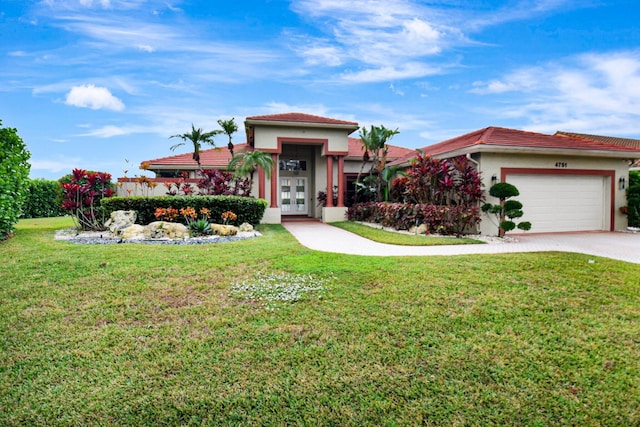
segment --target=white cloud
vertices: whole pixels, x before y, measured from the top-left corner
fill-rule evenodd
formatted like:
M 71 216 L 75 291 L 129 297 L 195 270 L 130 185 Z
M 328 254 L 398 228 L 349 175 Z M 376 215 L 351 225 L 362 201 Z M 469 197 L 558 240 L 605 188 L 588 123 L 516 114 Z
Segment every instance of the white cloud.
M 122 111 L 125 107 L 122 101 L 116 97 L 105 87 L 97 87 L 91 84 L 86 85 L 75 86 L 67 93 L 65 103 L 77 107 L 90 108 L 95 110 L 100 109 L 107 109 L 117 111 Z
M 341 75 L 341 79 L 348 82 L 361 83 L 376 82 L 414 78 L 418 78 L 441 73 L 441 69 L 432 67 L 426 64 L 415 62 L 411 63 L 400 64 L 400 66 L 385 66 L 377 68 L 368 68 L 364 70 L 355 72 L 347 71 Z
M 391 91 L 393 93 L 400 96 L 404 96 L 405 94 L 405 92 L 403 90 L 399 89 L 398 90 L 392 82 L 389 86 L 389 88 Z
M 530 123 L 527 129 L 542 132 L 553 132 L 558 129 L 563 130 L 616 135 L 640 135 L 640 57 L 637 51 L 627 51 L 602 54 L 589 54 L 568 58 L 564 61 L 528 68 L 523 68 L 497 79 L 486 82 L 475 82 L 472 92 L 484 95 L 501 95 L 507 97 L 505 101 L 511 105 L 495 113 L 508 118 L 528 119 Z
M 32 171 L 47 171 L 53 173 L 57 173 L 63 171 L 69 171 L 76 167 L 81 160 L 78 158 L 61 158 L 57 160 L 44 160 L 36 158 L 30 159 L 31 169 L 31 175 L 34 176 L 36 175 Z
M 455 46 L 478 45 L 463 30 L 469 33 L 506 22 L 531 18 L 565 6 L 568 0 L 546 0 L 509 2 L 507 6 L 501 7 L 455 2 L 421 2 L 413 0 L 352 0 L 347 2 L 340 0 L 293 0 L 291 7 L 296 13 L 315 24 L 326 36 L 316 38 L 301 36 L 296 39 L 300 43 L 292 48 L 310 65 L 345 66 L 357 64 L 361 71 L 346 71 L 337 75 L 347 82 L 387 81 L 391 79 L 407 79 L 431 75 L 434 68 L 442 68 L 440 54 Z M 495 86 L 492 90 L 505 90 Z
M 87 136 L 103 138 L 108 138 L 116 136 L 129 135 L 127 134 L 135 133 L 131 129 L 127 129 L 127 128 L 109 125 L 78 135 L 79 136 Z

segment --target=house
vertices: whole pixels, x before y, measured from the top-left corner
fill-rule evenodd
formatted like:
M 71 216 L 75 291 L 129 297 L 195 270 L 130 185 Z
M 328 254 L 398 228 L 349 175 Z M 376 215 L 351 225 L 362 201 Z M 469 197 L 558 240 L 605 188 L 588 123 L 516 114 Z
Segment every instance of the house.
M 348 201 L 353 198 L 356 178 L 362 166 L 363 153 L 359 139 L 349 136 L 359 128 L 359 123 L 299 113 L 254 116 L 245 118 L 246 144 L 235 144 L 235 152 L 254 149 L 271 154 L 275 166 L 269 178 L 261 169 L 257 174 L 251 194 L 267 200 L 268 204 L 262 223 L 280 223 L 283 217 L 305 217 L 318 218 L 328 222 L 344 220 Z M 141 167 L 156 174 L 155 182 L 175 181 L 178 173 L 188 172 L 187 182 L 196 183 L 198 166 L 190 153 L 186 153 L 142 162 Z M 232 155 L 226 147 L 200 151 L 200 160 L 203 169 L 226 169 Z M 318 207 L 317 198 L 319 192 L 326 192 L 329 187 L 337 189 L 337 204 L 329 197 L 325 207 Z M 138 180 L 120 178 L 119 195 L 132 194 Z M 414 152 L 410 149 L 390 145 L 388 162 Z M 162 195 L 167 191 L 163 186 L 158 186 L 148 195 Z
M 626 203 L 625 189 L 628 182 L 628 169 L 630 160 L 640 158 L 640 147 L 623 146 L 588 138 L 569 135 L 549 135 L 497 127 L 487 127 L 425 147 L 421 151 L 430 156 L 442 159 L 465 155 L 476 164 L 487 188 L 498 182 L 509 182 L 518 188 L 520 195 L 516 199 L 523 203 L 524 216 L 519 220 L 532 222 L 532 232 L 553 232 L 601 230 L 610 231 L 627 228 L 627 217 L 619 211 Z M 479 231 L 483 234 L 496 234 L 496 225 L 484 217 Z M 414 154 L 396 160 L 390 164 L 408 165 Z M 487 203 L 499 202 L 487 195 Z

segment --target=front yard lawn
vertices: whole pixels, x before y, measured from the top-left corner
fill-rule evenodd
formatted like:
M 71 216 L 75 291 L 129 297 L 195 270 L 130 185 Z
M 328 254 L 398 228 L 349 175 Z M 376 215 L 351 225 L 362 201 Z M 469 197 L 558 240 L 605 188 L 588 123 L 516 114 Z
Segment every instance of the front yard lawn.
M 519 425 L 640 425 L 640 265 L 576 254 L 548 253 L 442 257 L 364 257 L 315 252 L 304 248 L 280 226 L 262 226 L 263 238 L 206 246 L 84 245 L 53 241 L 54 228 L 70 226 L 66 219 L 21 220 L 15 237 L 0 244 L 0 425 Z

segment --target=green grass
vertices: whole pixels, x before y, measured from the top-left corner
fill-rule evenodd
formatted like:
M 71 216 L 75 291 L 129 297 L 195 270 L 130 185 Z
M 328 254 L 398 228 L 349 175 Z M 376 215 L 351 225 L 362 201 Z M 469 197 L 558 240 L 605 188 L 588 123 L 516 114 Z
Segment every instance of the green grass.
M 461 238 L 441 236 L 417 235 L 407 234 L 388 231 L 349 221 L 330 223 L 332 225 L 374 241 L 382 243 L 407 246 L 426 246 L 449 245 L 480 244 L 485 243 L 479 240 L 468 238 Z
M 554 425 L 607 426 L 640 425 L 640 266 L 586 255 L 551 253 L 442 257 L 362 257 L 308 251 L 280 226 L 262 226 L 263 238 L 208 246 L 80 245 L 52 240 L 54 228 L 70 226 L 66 219 L 21 221 L 14 237 L 0 245 L 0 425 L 446 425 Z M 317 284 L 290 301 L 271 291 L 276 282 L 289 289 L 303 282 Z

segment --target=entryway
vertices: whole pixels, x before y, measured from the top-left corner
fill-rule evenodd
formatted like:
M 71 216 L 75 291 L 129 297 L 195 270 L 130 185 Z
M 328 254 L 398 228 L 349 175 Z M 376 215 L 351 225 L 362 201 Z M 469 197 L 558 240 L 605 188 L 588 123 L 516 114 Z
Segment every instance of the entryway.
M 308 214 L 308 179 L 305 177 L 280 177 L 280 199 L 281 211 L 283 215 L 304 215 Z

